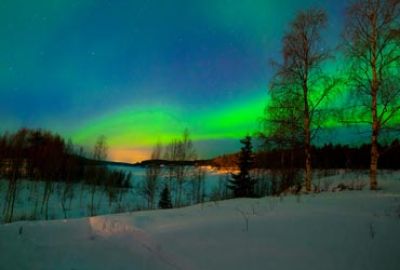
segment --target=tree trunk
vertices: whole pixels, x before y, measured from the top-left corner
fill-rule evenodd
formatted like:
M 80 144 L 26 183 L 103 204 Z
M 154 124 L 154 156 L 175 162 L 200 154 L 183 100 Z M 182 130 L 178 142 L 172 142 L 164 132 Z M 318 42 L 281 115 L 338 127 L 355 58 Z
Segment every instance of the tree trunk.
M 379 153 L 378 152 L 378 137 L 380 126 L 377 111 L 377 96 L 379 88 L 379 83 L 377 69 L 377 39 L 376 14 L 373 14 L 372 18 L 372 25 L 371 46 L 372 55 L 371 64 L 372 77 L 371 90 L 371 101 L 372 125 L 371 146 L 370 169 L 370 190 L 377 190 L 377 174 Z
M 379 155 L 378 150 L 377 137 L 376 135 L 372 135 L 371 153 L 370 172 L 370 189 L 372 190 L 376 190 L 378 185 L 377 180 L 378 159 Z
M 308 94 L 307 77 L 306 77 L 303 84 L 304 106 L 304 134 L 305 138 L 304 139 L 305 161 L 305 184 L 306 190 L 307 192 L 311 192 L 312 179 L 312 174 L 311 153 L 311 141 L 310 120 L 310 116 L 308 100 Z
M 16 196 L 17 185 L 16 180 L 13 185 L 12 195 L 12 199 L 10 207 L 10 211 L 9 216 L 7 222 L 12 222 L 12 220 L 14 212 L 14 208 Z
M 312 178 L 312 173 L 311 154 L 311 148 L 309 124 L 309 119 L 306 118 L 305 121 L 305 184 L 307 192 L 311 192 Z
M 96 191 L 96 187 L 94 183 L 92 183 L 91 192 L 91 199 L 90 212 L 90 216 L 94 216 L 94 196 Z
M 376 93 L 375 91 L 375 95 L 372 96 L 372 114 L 373 122 L 372 126 L 371 145 L 370 169 L 370 189 L 372 190 L 376 190 L 378 185 L 377 181 L 378 159 L 379 157 L 378 144 L 379 124 L 377 116 L 376 97 Z

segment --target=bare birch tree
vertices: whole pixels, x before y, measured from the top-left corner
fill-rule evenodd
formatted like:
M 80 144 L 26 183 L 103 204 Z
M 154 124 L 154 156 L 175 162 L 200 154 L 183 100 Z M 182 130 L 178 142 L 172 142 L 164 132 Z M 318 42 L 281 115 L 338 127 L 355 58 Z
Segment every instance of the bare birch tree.
M 397 116 L 400 109 L 400 81 L 399 77 L 400 57 L 400 0 L 357 0 L 350 5 L 347 14 L 347 19 L 344 32 L 344 51 L 350 71 L 349 81 L 356 95 L 360 106 L 355 106 L 358 119 L 348 119 L 348 122 L 369 124 L 371 128 L 370 189 L 375 191 L 378 187 L 377 176 L 379 153 L 379 136 L 383 128 L 400 124 Z
M 305 176 L 304 183 L 307 191 L 311 191 L 312 179 L 312 167 L 311 148 L 312 132 L 318 125 L 318 117 L 320 113 L 320 106 L 335 85 L 335 80 L 328 76 L 323 71 L 323 66 L 330 57 L 330 54 L 322 40 L 321 31 L 325 28 L 327 21 L 327 16 L 323 10 L 314 9 L 299 12 L 290 25 L 289 30 L 284 36 L 282 54 L 283 60 L 283 64 L 277 64 L 277 71 L 274 80 L 285 83 L 281 89 L 285 98 L 275 104 L 285 102 L 279 105 L 282 109 L 294 112 L 294 104 L 297 110 L 300 114 L 293 118 L 290 113 L 286 115 L 292 117 L 289 122 L 296 123 L 291 120 L 302 119 L 303 142 L 305 159 Z
M 276 187 L 275 191 L 279 193 L 295 185 L 301 187 L 299 179 L 299 168 L 295 166 L 295 154 L 301 150 L 302 143 L 304 140 L 302 102 L 303 97 L 300 91 L 290 85 L 278 74 L 272 81 L 269 92 L 271 98 L 265 109 L 265 117 L 263 122 L 264 126 L 261 138 L 265 140 L 265 148 L 269 150 L 276 149 L 280 150 L 280 165 L 278 169 L 280 177 L 280 185 Z

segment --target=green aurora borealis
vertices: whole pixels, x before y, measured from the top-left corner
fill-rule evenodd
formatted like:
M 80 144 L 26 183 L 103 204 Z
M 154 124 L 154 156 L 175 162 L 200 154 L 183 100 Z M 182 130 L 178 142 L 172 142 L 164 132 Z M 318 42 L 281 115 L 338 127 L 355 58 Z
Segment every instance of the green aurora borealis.
M 104 0 L 92 1 L 57 0 L 51 1 L 15 1 L 7 0 L 0 3 L 0 32 L 2 39 L 0 46 L 0 131 L 13 130 L 21 127 L 44 128 L 57 132 L 76 143 L 89 148 L 100 134 L 107 137 L 110 150 L 110 159 L 121 161 L 136 161 L 146 158 L 152 146 L 159 141 L 165 143 L 181 134 L 184 129 L 188 128 L 197 146 L 201 159 L 238 150 L 238 139 L 257 130 L 268 98 L 267 89 L 273 71 L 269 63 L 271 58 L 278 60 L 282 36 L 288 24 L 299 9 L 311 7 L 321 7 L 328 11 L 329 23 L 325 36 L 328 44 L 333 48 L 337 43 L 342 30 L 344 9 L 347 1 L 285 0 L 278 1 L 246 0 L 186 1 L 108 1 Z M 336 130 L 351 137 L 350 131 L 334 122 L 329 122 L 330 131 Z M 333 63 L 328 67 L 334 70 L 341 64 Z M 329 101 L 334 105 L 339 101 L 332 97 Z

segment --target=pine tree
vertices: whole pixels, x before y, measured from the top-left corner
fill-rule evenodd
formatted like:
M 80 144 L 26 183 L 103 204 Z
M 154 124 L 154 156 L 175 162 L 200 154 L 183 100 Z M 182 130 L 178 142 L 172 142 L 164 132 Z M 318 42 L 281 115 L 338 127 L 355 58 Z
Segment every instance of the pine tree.
M 169 189 L 167 185 L 165 185 L 165 186 L 161 193 L 160 198 L 159 204 L 159 208 L 164 209 L 168 209 L 172 208 L 171 197 L 170 198 L 170 193 Z
M 254 190 L 255 182 L 250 175 L 250 170 L 254 163 L 254 159 L 252 150 L 251 137 L 247 136 L 240 141 L 243 146 L 240 153 L 239 158 L 238 165 L 240 170 L 238 174 L 232 174 L 232 179 L 229 181 L 228 188 L 234 191 L 234 197 L 255 197 Z

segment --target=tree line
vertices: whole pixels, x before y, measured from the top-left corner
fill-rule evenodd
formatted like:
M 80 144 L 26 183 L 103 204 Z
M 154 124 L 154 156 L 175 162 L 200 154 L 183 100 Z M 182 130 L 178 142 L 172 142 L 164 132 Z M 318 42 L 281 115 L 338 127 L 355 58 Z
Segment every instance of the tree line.
M 49 201 L 54 189 L 55 183 L 64 182 L 64 186 L 61 203 L 66 216 L 67 206 L 67 201 L 72 199 L 74 190 L 73 185 L 78 183 L 82 183 L 82 189 L 88 188 L 91 195 L 91 213 L 94 214 L 95 203 L 94 198 L 95 193 L 99 190 L 106 192 L 110 199 L 118 192 L 131 187 L 131 175 L 123 171 L 110 170 L 103 164 L 96 162 L 106 157 L 107 150 L 104 137 L 100 137 L 96 143 L 91 158 L 87 158 L 83 157 L 83 151 L 81 148 L 77 151 L 70 140 L 67 142 L 60 136 L 47 131 L 39 130 L 21 129 L 14 133 L 6 133 L 0 136 L 0 178 L 8 180 L 8 185 L 5 198 L 3 213 L 4 221 L 8 222 L 12 221 L 19 183 L 22 179 L 31 181 L 34 186 L 32 190 L 37 191 L 37 183 L 42 182 L 44 187 L 40 202 L 40 212 L 47 220 L 48 214 Z M 37 200 L 39 200 L 39 195 L 37 195 Z
M 325 145 L 318 147 L 314 146 L 311 148 L 312 158 L 312 167 L 318 169 L 351 169 L 355 170 L 364 169 L 368 169 L 370 165 L 370 155 L 371 144 L 364 144 L 357 146 L 325 144 Z M 301 148 L 295 151 L 289 150 L 281 150 L 275 149 L 275 150 L 259 152 L 255 154 L 255 168 L 261 168 L 274 169 L 285 168 L 289 169 L 292 167 L 299 169 L 304 168 L 304 153 Z M 399 160 L 400 154 L 400 144 L 398 139 L 394 139 L 392 143 L 384 145 L 378 145 L 379 152 L 381 153 L 380 162 L 380 169 L 400 169 L 400 164 Z
M 231 173 L 226 184 L 228 191 L 223 198 L 242 197 L 260 197 L 268 195 L 277 195 L 288 192 L 298 194 L 304 186 L 302 179 L 304 172 L 305 162 L 303 149 L 299 148 L 294 151 L 291 149 L 275 149 L 267 151 L 253 151 L 252 139 L 249 135 L 240 141 L 243 145 L 239 153 L 218 157 L 211 161 L 212 166 L 230 171 L 237 171 L 237 173 Z M 313 168 L 319 169 L 318 173 L 326 176 L 334 172 L 329 172 L 336 169 L 353 170 L 364 170 L 369 168 L 370 162 L 370 154 L 371 145 L 367 144 L 363 144 L 359 146 L 337 145 L 327 144 L 320 147 L 311 147 L 312 158 L 311 163 Z M 381 155 L 380 169 L 400 169 L 400 163 L 398 158 L 400 155 L 400 142 L 397 138 L 389 144 L 377 146 Z M 339 188 L 359 189 L 364 185 L 361 183 L 351 183 L 347 186 L 341 182 Z M 327 187 L 322 187 L 320 181 L 311 183 L 313 192 L 319 192 L 322 190 L 328 190 Z

